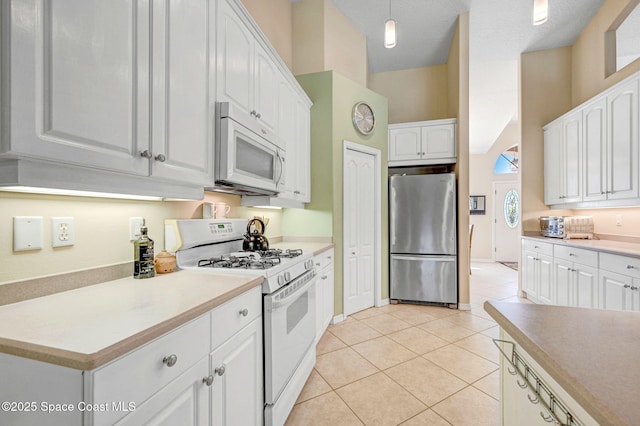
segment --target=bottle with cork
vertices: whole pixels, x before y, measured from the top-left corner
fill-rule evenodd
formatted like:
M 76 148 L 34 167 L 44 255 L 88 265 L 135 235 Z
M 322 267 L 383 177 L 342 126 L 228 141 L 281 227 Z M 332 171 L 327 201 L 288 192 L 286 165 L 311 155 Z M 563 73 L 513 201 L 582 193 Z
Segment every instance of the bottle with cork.
M 154 260 L 154 241 L 148 237 L 148 231 L 144 218 L 140 229 L 141 233 L 138 239 L 134 243 L 134 278 L 139 279 L 155 277 Z

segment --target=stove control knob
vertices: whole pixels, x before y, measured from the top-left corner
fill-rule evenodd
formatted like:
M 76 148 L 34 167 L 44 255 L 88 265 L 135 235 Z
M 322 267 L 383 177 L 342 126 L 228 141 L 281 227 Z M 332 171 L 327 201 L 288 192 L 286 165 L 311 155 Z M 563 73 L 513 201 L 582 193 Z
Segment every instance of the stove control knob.
M 284 285 L 285 281 L 285 280 L 284 276 L 280 275 L 277 277 L 277 281 L 279 285 Z
M 284 273 L 284 277 L 287 282 L 291 280 L 291 276 L 290 271 L 289 273 L 288 271 Z

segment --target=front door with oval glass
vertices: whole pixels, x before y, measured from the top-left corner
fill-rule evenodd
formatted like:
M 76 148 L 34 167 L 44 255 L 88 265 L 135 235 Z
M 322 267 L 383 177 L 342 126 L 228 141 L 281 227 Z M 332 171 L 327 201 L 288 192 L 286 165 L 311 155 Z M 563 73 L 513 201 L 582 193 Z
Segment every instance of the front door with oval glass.
M 498 262 L 517 262 L 519 257 L 520 201 L 519 191 L 517 182 L 494 182 L 494 260 Z

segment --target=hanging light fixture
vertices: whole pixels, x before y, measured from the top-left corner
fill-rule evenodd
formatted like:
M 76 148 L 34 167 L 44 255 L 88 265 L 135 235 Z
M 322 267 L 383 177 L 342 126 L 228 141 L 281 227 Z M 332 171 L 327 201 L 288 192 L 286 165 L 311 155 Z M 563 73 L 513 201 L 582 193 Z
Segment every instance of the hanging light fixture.
M 389 18 L 385 22 L 384 44 L 385 48 L 389 49 L 395 47 L 397 43 L 396 32 L 396 22 L 391 16 L 391 0 L 389 0 Z
M 533 0 L 533 25 L 540 25 L 544 23 L 548 20 L 548 10 L 549 12 L 548 4 L 548 0 Z

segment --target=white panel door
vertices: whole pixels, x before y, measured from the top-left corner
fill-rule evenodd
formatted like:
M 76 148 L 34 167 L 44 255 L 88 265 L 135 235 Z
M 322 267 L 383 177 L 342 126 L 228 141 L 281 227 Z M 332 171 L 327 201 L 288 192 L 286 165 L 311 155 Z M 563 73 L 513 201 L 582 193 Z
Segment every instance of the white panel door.
M 582 182 L 581 166 L 582 162 L 582 111 L 579 111 L 566 117 L 563 121 L 563 130 L 564 134 L 562 148 L 562 163 L 563 187 L 562 202 L 567 203 L 578 202 L 582 201 L 582 192 L 581 188 Z
M 603 309 L 618 310 L 628 310 L 631 305 L 630 295 L 627 289 L 631 287 L 633 280 L 631 277 L 626 276 L 607 271 L 603 271 L 601 270 L 599 274 L 599 307 Z
M 575 265 L 575 282 L 574 287 L 575 291 L 574 306 L 589 308 L 598 308 L 598 270 L 599 269 L 584 265 Z
M 353 150 L 347 149 L 345 154 L 344 203 L 345 227 L 344 231 L 345 269 L 345 282 L 343 283 L 345 296 L 344 316 L 349 315 L 374 305 L 374 265 L 375 231 L 374 227 L 375 211 L 375 159 L 373 155 Z
M 254 71 L 255 75 L 254 84 L 254 104 L 255 118 L 262 124 L 278 134 L 278 109 L 279 73 L 275 64 L 269 56 L 264 48 L 255 42 L 255 56 Z
M 544 202 L 548 205 L 563 203 L 562 158 L 563 122 L 556 122 L 547 127 L 544 132 Z
M 638 80 L 634 80 L 617 89 L 607 97 L 608 105 L 608 167 L 608 199 L 616 199 L 637 198 L 639 194 L 638 189 L 638 120 Z
M 560 259 L 554 259 L 554 271 L 555 293 L 555 304 L 562 306 L 573 306 L 572 293 L 571 288 L 573 284 L 573 267 L 572 262 L 568 262 Z
M 455 125 L 448 124 L 446 125 L 439 125 L 423 127 L 421 128 L 422 146 L 421 153 L 423 159 L 435 159 L 454 158 L 456 157 L 455 146 Z
M 388 160 L 390 161 L 405 160 L 414 160 L 422 158 L 421 131 L 421 127 L 416 127 L 410 128 L 391 129 L 389 132 L 389 145 Z
M 537 252 L 526 251 L 523 253 L 522 266 L 522 290 L 526 293 L 528 298 L 536 300 L 538 295 L 537 286 Z
M 153 42 L 152 149 L 152 176 L 205 185 L 210 183 L 214 131 L 213 133 L 212 86 L 215 81 L 211 62 L 215 56 L 213 37 L 208 36 L 213 24 L 215 3 L 208 0 L 177 1 L 159 0 L 154 2 L 153 13 Z
M 553 258 L 550 256 L 538 254 L 537 261 L 538 274 L 537 278 L 538 294 L 538 298 L 542 303 L 549 304 L 554 304 L 555 302 L 553 292 L 554 287 L 553 272 Z
M 6 152 L 78 165 L 142 175 L 149 174 L 149 160 L 140 156 L 140 152 L 149 149 L 149 76 L 150 14 L 148 1 L 114 0 L 110 1 L 90 0 L 42 1 L 15 0 L 7 7 L 13 15 L 10 32 L 5 41 L 11 53 L 10 61 L 6 64 L 10 75 L 11 138 Z M 2 23 L 10 22 L 8 15 Z

